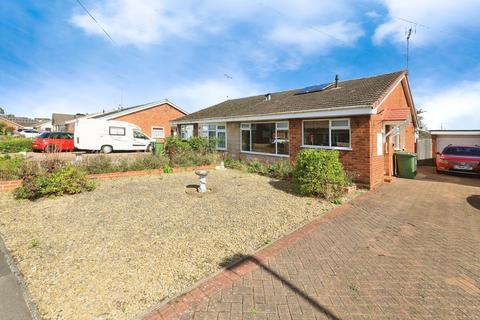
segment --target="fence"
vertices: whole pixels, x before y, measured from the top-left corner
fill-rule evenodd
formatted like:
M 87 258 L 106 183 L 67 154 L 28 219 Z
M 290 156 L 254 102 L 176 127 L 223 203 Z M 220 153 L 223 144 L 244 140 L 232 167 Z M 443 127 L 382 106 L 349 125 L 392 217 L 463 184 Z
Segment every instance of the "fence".
M 417 140 L 417 158 L 420 166 L 421 165 L 432 165 L 433 163 L 432 146 L 432 140 L 430 139 L 420 139 L 422 140 Z

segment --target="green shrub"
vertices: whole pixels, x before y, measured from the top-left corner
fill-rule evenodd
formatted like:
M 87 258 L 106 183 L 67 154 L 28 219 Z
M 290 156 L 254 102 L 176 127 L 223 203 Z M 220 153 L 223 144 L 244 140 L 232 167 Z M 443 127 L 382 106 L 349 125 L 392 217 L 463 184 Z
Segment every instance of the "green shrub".
M 31 151 L 32 149 L 32 140 L 23 138 L 10 138 L 6 139 L 0 140 L 0 153 L 15 153 L 25 151 Z
M 165 145 L 165 149 L 167 153 L 180 151 L 187 151 L 192 150 L 203 153 L 211 153 L 216 152 L 216 139 L 208 139 L 204 137 L 192 137 L 187 140 L 183 140 L 177 136 L 171 136 L 166 139 Z
M 133 161 L 129 166 L 129 170 L 146 170 L 161 169 L 168 163 L 168 159 L 166 157 L 153 155 L 149 154 L 151 155 L 139 156 L 141 157 L 136 157 Z
M 182 140 L 180 137 L 176 136 L 170 136 L 165 139 L 165 151 L 168 153 L 179 151 L 189 150 L 191 149 L 191 145 L 189 144 L 187 140 Z
M 163 172 L 169 174 L 169 173 L 173 173 L 173 169 L 168 165 L 164 165 L 163 170 Z
M 89 173 L 92 174 L 108 173 L 117 171 L 119 170 L 114 170 L 114 167 L 111 158 L 105 155 L 97 155 L 90 157 L 86 157 L 79 166 L 80 168 Z M 118 171 L 123 171 L 122 169 Z
M 209 165 L 218 162 L 220 156 L 216 152 L 212 153 L 202 153 L 197 151 L 191 150 L 178 150 L 173 154 L 170 165 L 175 167 L 187 167 L 194 166 Z
M 243 170 L 244 169 L 244 165 L 240 160 L 228 159 L 228 158 L 224 160 L 224 165 L 226 168 L 239 170 Z
M 20 170 L 24 161 L 24 157 L 4 155 L 6 156 L 0 156 L 0 180 L 11 180 L 18 179 L 20 176 Z
M 297 190 L 300 194 L 307 195 L 316 195 L 321 196 L 329 200 L 339 197 L 343 191 L 343 187 L 347 184 L 347 179 L 344 171 L 339 159 L 339 152 L 332 150 L 305 149 L 298 154 L 296 161 L 296 165 L 294 171 L 294 179 Z
M 18 199 L 27 199 L 34 200 L 42 197 L 59 196 L 66 194 L 74 194 L 92 190 L 96 187 L 94 181 L 88 178 L 85 172 L 73 166 L 66 166 L 54 172 L 39 176 L 32 176 L 24 179 L 21 186 L 14 190 L 14 196 Z

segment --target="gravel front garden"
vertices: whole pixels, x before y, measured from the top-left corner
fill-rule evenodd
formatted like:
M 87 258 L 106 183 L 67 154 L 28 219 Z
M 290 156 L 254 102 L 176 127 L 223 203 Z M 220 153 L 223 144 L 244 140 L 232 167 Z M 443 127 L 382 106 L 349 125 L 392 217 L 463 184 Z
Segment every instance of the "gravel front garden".
M 141 315 L 153 306 L 166 299 L 173 297 L 203 278 L 218 270 L 223 260 L 238 253 L 249 254 L 331 209 L 333 205 L 322 200 L 292 195 L 288 182 L 233 170 L 211 172 L 208 178 L 209 193 L 200 196 L 185 186 L 198 183 L 194 173 L 168 174 L 100 181 L 96 191 L 53 199 L 44 199 L 33 202 L 27 200 L 17 201 L 8 193 L 0 194 L 0 232 L 25 278 L 28 289 L 42 316 L 46 319 L 129 319 Z

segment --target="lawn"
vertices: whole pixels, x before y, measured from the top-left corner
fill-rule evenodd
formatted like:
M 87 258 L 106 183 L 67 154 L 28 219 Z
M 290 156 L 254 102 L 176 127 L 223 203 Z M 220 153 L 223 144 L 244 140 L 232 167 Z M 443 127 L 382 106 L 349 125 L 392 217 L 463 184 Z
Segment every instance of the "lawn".
M 249 254 L 331 209 L 334 205 L 317 199 L 296 196 L 291 192 L 289 183 L 257 175 L 231 170 L 211 172 L 208 178 L 209 193 L 200 196 L 185 186 L 198 182 L 194 173 L 179 173 L 101 181 L 94 192 L 32 202 L 14 200 L 10 194 L 0 194 L 0 232 L 25 278 L 28 289 L 42 316 L 46 319 L 128 319 L 140 315 L 159 302 L 172 297 L 219 269 L 222 261 L 238 253 Z

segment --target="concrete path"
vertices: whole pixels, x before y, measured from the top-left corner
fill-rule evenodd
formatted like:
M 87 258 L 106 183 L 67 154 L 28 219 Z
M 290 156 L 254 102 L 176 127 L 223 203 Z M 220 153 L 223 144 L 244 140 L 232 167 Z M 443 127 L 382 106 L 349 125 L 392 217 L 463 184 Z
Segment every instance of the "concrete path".
M 0 320 L 29 320 L 33 319 L 22 292 L 21 286 L 16 277 L 12 272 L 6 258 L 5 249 L 0 238 Z
M 270 319 L 281 320 L 303 319 L 480 319 L 480 179 L 437 175 L 430 168 L 420 172 L 417 180 L 399 180 L 361 197 L 329 217 L 319 219 L 252 256 L 244 256 L 244 261 L 206 281 L 190 291 L 149 314 L 146 319 Z

